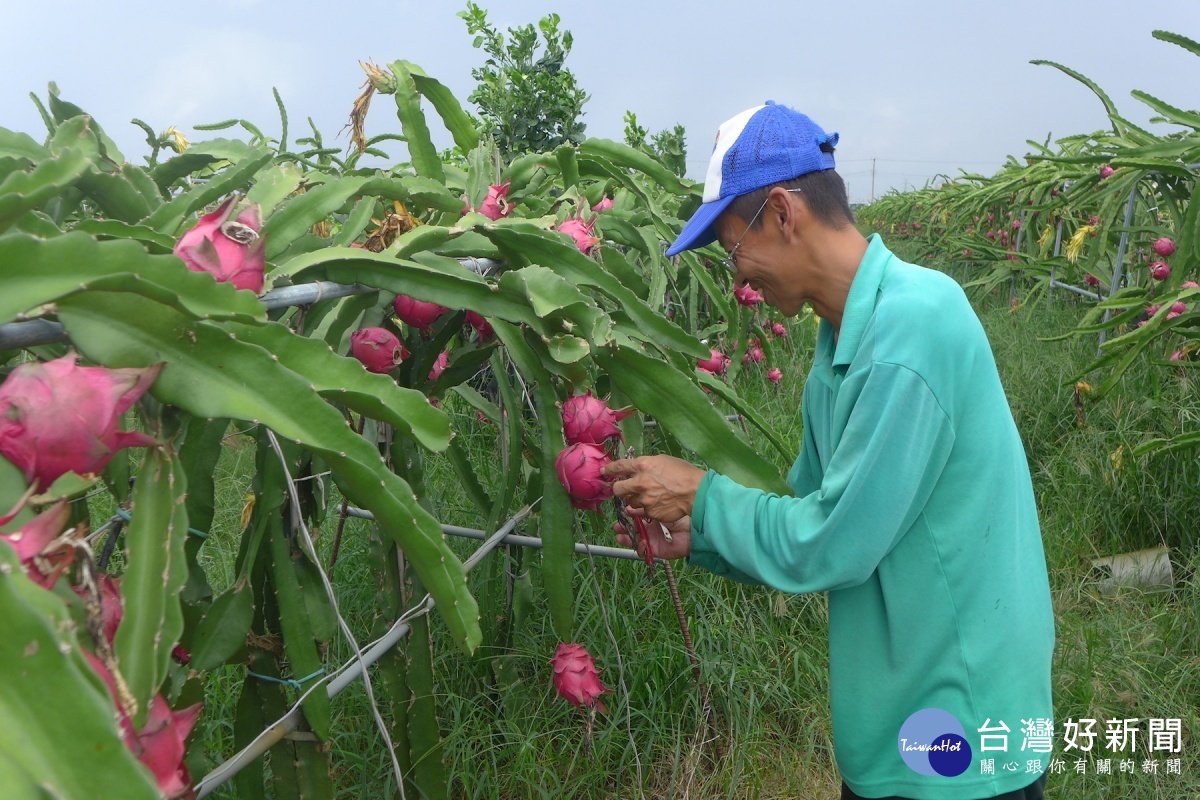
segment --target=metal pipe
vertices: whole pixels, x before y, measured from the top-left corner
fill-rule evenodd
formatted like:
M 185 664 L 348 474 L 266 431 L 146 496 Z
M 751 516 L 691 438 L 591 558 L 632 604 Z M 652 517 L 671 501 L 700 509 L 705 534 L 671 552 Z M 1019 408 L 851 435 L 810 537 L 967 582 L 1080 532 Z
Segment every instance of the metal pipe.
M 1132 222 L 1133 213 L 1138 193 L 1138 185 L 1136 181 L 1131 189 L 1126 205 L 1124 216 L 1124 229 L 1121 234 L 1108 295 L 1110 299 L 1118 291 L 1118 284 L 1122 276 L 1123 266 L 1123 261 L 1127 248 L 1129 236 L 1129 229 Z M 1106 340 L 1106 330 L 1100 330 L 1098 352 Z M 1106 309 L 1103 318 L 1103 322 L 1108 322 L 1111 317 L 1111 309 Z
M 208 773 L 195 786 L 197 800 L 206 797 L 284 738 L 298 726 L 301 716 L 301 701 L 298 700 L 286 714 L 266 729 L 243 749 Z M 344 666 L 333 679 L 323 685 L 331 699 L 364 674 L 366 668 L 376 661 L 412 629 L 406 620 L 432 609 L 435 605 L 431 596 L 427 596 L 403 615 L 382 638 L 362 652 L 362 660 L 353 659 Z M 526 507 L 493 534 L 463 565 L 464 572 L 468 572 L 499 544 L 529 513 L 530 508 Z M 323 684 L 317 683 L 308 690 L 313 691 Z
M 1055 280 L 1051 280 L 1050 285 L 1053 288 L 1063 289 L 1074 292 L 1093 300 L 1098 300 L 1097 292 L 1091 291 Z
M 377 288 L 355 284 L 341 284 L 325 281 L 315 282 L 277 288 L 261 296 L 260 300 L 270 310 L 314 303 L 321 300 L 332 299 L 375 291 Z M 46 319 L 37 319 L 0 325 L 0 350 L 19 349 L 41 345 L 68 341 L 68 337 L 61 324 Z M 493 259 L 466 257 L 456 259 L 467 270 L 486 276 L 504 263 Z
M 576 543 L 573 550 L 578 554 L 630 560 L 637 560 L 641 558 L 634 549 L 591 545 L 584 543 Z M 447 525 L 441 525 L 443 533 L 459 537 L 479 540 L 487 538 L 486 531 Z M 545 545 L 540 538 L 509 533 L 503 537 L 503 543 L 539 549 Z M 370 520 L 374 519 L 372 512 L 359 508 L 347 507 L 347 516 Z

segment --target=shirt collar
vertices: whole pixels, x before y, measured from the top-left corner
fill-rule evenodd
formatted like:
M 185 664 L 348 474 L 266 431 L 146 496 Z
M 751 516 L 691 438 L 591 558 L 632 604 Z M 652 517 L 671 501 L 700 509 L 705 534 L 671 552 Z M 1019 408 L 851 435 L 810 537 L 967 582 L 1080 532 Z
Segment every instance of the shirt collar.
M 888 264 L 893 255 L 883 243 L 878 234 L 872 234 L 868 240 L 868 246 L 857 268 L 843 311 L 842 322 L 835 348 L 832 325 L 827 320 L 821 320 L 818 335 L 817 349 L 818 357 L 835 367 L 849 365 L 856 355 L 866 326 L 875 310 L 877 292 L 885 276 Z

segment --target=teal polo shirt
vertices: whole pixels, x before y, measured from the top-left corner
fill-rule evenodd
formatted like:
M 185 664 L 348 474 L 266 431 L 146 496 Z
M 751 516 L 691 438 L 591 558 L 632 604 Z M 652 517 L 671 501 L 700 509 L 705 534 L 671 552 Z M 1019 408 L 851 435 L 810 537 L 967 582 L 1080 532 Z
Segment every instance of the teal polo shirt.
M 1054 625 L 1046 565 L 1028 463 L 983 328 L 958 283 L 940 272 L 903 262 L 891 252 L 873 235 L 851 285 L 838 338 L 828 322 L 821 320 L 814 362 L 802 396 L 802 447 L 787 479 L 796 496 L 782 497 L 740 485 L 711 470 L 700 483 L 693 510 L 691 563 L 741 582 L 764 584 L 788 593 L 828 592 L 830 690 L 835 757 L 844 782 L 861 797 L 905 796 L 922 800 L 959 800 L 992 796 L 1030 785 L 1050 764 L 1045 726 L 1053 727 L 1050 672 Z

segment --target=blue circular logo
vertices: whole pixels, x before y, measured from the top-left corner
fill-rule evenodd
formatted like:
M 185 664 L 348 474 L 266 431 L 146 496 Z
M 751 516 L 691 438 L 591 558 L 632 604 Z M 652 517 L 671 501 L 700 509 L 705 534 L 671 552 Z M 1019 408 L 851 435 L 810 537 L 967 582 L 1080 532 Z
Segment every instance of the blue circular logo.
M 955 716 L 944 710 L 935 708 L 926 708 L 911 714 L 901 727 L 898 742 L 899 752 L 906 765 L 921 775 L 954 777 L 966 771 L 972 761 L 972 752 L 962 725 Z

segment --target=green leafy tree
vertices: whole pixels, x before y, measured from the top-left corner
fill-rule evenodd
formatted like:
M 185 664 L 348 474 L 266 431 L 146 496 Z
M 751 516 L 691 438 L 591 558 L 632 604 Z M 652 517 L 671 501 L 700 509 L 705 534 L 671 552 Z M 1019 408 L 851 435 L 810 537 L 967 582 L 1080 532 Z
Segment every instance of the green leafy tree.
M 626 111 L 624 118 L 625 125 L 624 136 L 626 144 L 658 158 L 679 177 L 685 177 L 687 165 L 687 154 L 685 140 L 685 127 L 677 123 L 672 130 L 665 129 L 652 135 L 638 123 L 636 115 L 633 111 Z
M 475 36 L 473 46 L 484 50 L 488 57 L 483 66 L 472 70 L 477 86 L 468 99 L 477 105 L 487 133 L 493 136 L 504 156 L 548 151 L 565 142 L 581 142 L 584 136 L 585 125 L 582 121 L 582 109 L 589 96 L 579 87 L 573 72 L 563 66 L 574 42 L 571 32 L 559 29 L 560 16 L 552 13 L 539 20 L 536 28 L 531 24 L 508 29 L 507 37 L 488 21 L 487 11 L 468 1 L 466 10 L 457 15 L 467 23 L 468 32 Z

